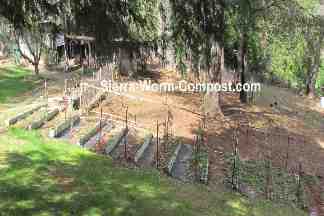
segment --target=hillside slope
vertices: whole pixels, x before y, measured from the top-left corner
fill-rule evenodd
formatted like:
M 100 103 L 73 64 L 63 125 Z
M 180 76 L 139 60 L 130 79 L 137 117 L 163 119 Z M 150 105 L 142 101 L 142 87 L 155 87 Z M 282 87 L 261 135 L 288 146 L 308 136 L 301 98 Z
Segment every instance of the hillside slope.
M 0 134 L 0 215 L 102 215 L 118 215 L 122 216 L 131 215 L 158 215 L 165 216 L 174 215 L 181 216 L 200 215 L 227 216 L 262 216 L 269 215 L 273 216 L 306 215 L 302 212 L 292 208 L 274 205 L 270 203 L 261 201 L 250 201 L 238 195 L 222 191 L 210 191 L 206 186 L 196 186 L 179 183 L 165 177 L 161 177 L 156 171 L 131 170 L 114 166 L 109 158 L 102 157 L 81 149 L 75 146 L 56 141 L 49 141 L 38 134 L 17 129 L 11 129 L 7 132 Z

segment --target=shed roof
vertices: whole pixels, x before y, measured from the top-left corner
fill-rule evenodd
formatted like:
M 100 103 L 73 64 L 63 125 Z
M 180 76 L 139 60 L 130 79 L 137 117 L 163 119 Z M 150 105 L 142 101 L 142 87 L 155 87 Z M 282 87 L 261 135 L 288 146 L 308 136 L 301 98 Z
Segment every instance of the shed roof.
M 95 41 L 95 38 L 94 37 L 86 36 L 80 35 L 82 36 L 72 35 L 65 35 L 66 38 L 75 40 L 86 41 Z

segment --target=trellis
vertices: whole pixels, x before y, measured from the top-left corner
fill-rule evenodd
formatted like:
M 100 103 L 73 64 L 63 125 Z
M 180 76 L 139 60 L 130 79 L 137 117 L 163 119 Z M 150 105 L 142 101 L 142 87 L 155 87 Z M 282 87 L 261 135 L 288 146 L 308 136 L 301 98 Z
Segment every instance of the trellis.
M 241 159 L 240 150 L 240 146 L 243 142 L 248 147 L 250 142 L 260 143 L 256 147 L 250 149 L 256 149 L 251 157 L 255 158 L 254 164 L 262 170 L 263 174 L 255 177 L 260 178 L 258 187 L 262 189 L 264 197 L 270 200 L 277 200 L 290 201 L 303 208 L 308 205 L 306 198 L 307 194 L 305 188 L 308 184 L 304 182 L 305 172 L 305 162 L 300 159 L 305 145 L 305 138 L 298 138 L 288 133 L 271 132 L 268 130 L 262 130 L 238 124 L 233 131 L 233 150 L 230 161 L 230 175 L 228 180 L 234 190 L 244 193 L 246 192 L 247 183 L 242 180 L 243 173 L 251 176 L 256 175 L 255 170 L 251 170 L 251 172 L 245 167 L 244 163 L 252 163 L 251 160 L 245 162 Z M 273 145 L 279 137 L 279 140 L 286 140 L 286 143 L 279 143 L 280 150 Z M 257 135 L 261 136 L 259 142 L 255 140 Z M 275 174 L 279 172 L 283 174 Z M 255 187 L 254 190 L 259 191 Z

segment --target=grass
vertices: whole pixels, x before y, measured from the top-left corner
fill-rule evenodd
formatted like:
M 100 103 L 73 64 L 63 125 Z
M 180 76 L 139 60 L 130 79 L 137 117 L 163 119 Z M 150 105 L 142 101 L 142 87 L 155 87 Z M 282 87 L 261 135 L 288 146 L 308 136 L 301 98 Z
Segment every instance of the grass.
M 23 215 L 81 215 L 138 216 L 147 216 L 152 215 L 169 216 L 173 215 L 178 216 L 262 216 L 272 215 L 281 216 L 301 216 L 306 214 L 296 209 L 286 206 L 277 205 L 264 201 L 250 201 L 239 195 L 220 190 L 211 192 L 206 186 L 198 186 L 183 184 L 159 175 L 157 171 L 131 170 L 114 166 L 109 158 L 97 155 L 72 145 L 61 142 L 44 138 L 36 132 L 29 132 L 19 129 L 10 128 L 8 132 L 0 134 L 0 215 L 18 216 Z
M 27 69 L 22 68 L 22 67 L 11 65 L 3 65 L 5 66 L 0 66 L 0 104 L 11 102 L 12 99 L 28 91 L 32 90 L 35 85 L 35 84 L 39 79 L 33 76 L 33 72 Z

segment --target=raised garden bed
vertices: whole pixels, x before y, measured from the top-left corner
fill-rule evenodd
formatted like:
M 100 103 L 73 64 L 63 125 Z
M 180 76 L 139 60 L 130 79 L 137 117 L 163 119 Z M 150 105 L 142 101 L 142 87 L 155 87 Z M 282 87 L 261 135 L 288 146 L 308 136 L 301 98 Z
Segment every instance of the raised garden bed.
M 47 105 L 45 104 L 40 104 L 35 106 L 34 106 L 24 111 L 19 113 L 14 116 L 9 118 L 5 121 L 5 125 L 8 126 L 9 126 L 13 125 L 22 120 L 26 118 L 40 109 L 45 106 Z
M 169 138 L 168 143 L 164 143 L 166 142 L 163 138 L 161 141 L 159 149 L 160 149 L 160 168 L 166 172 L 168 174 L 170 174 L 169 169 L 170 162 L 176 151 L 177 147 L 181 144 L 181 140 L 180 140 L 176 138 Z
M 301 183 L 299 187 L 297 175 L 288 173 L 286 170 L 279 167 L 271 167 L 271 183 L 268 182 L 267 179 L 269 175 L 269 166 L 267 162 L 263 160 L 257 161 L 251 160 L 245 161 L 239 160 L 237 163 L 238 187 L 239 186 L 238 190 L 243 194 L 252 198 L 261 197 L 266 199 L 266 190 L 268 183 L 271 189 L 271 199 L 274 201 L 288 203 L 293 204 L 299 206 L 307 207 L 309 204 L 309 200 L 305 186 L 310 180 L 316 178 L 314 177 L 304 175 L 301 179 Z M 233 170 L 233 165 L 234 157 L 231 155 L 226 155 L 225 159 L 228 169 L 225 182 L 231 186 L 231 182 Z
M 170 160 L 169 165 L 169 172 L 171 176 L 185 182 L 192 182 L 193 180 L 193 174 L 191 168 L 191 163 L 193 155 L 193 149 L 191 145 L 186 144 L 179 144 L 174 152 L 174 153 Z
M 128 129 L 125 128 L 123 129 L 118 133 L 109 139 L 107 143 L 106 144 L 105 153 L 108 155 L 113 155 L 113 152 L 117 147 L 123 140 L 127 134 L 128 133 Z
M 95 108 L 96 107 L 98 107 L 101 102 L 106 98 L 106 93 L 103 91 L 99 91 L 101 92 L 98 92 L 94 98 L 89 104 L 86 109 L 86 112 L 88 112 Z
M 178 147 L 177 145 L 176 149 L 173 154 L 169 161 L 167 169 L 169 175 L 170 174 L 171 176 L 172 172 L 172 171 L 176 162 L 178 155 L 182 147 L 182 144 L 178 144 Z
M 91 150 L 95 151 L 96 149 L 96 145 L 101 142 L 101 138 L 102 140 L 108 137 L 108 133 L 109 135 L 114 128 L 114 125 L 110 121 L 106 123 L 105 122 L 105 126 L 102 129 L 101 133 L 99 133 L 99 131 L 86 142 L 83 146 L 83 147 L 88 149 Z
M 78 145 L 83 146 L 94 136 L 101 130 L 105 127 L 107 123 L 105 122 L 98 122 L 95 126 L 95 127 L 86 131 L 82 134 L 81 135 L 77 143 Z
M 55 138 L 59 137 L 65 132 L 70 129 L 71 126 L 74 126 L 80 122 L 80 117 L 79 115 L 75 115 L 71 117 L 70 117 L 65 121 L 60 124 L 54 128 L 49 130 L 49 137 L 51 138 Z
M 200 182 L 201 182 L 205 184 L 209 183 L 208 182 L 209 165 L 208 153 L 204 152 L 200 155 L 198 166 L 199 168 L 199 172 Z
M 152 144 L 153 135 L 151 134 L 147 135 L 144 139 L 144 142 L 143 143 L 136 153 L 134 158 L 134 162 L 137 163 L 138 163 L 138 161 L 142 158 L 144 153 L 150 144 Z
M 60 109 L 56 108 L 52 110 L 47 112 L 47 113 L 43 114 L 41 118 L 35 118 L 37 119 L 32 122 L 32 123 L 27 126 L 27 129 L 31 130 L 38 129 L 41 127 L 47 122 L 51 120 L 57 115 L 58 115 L 59 111 L 59 110 Z

